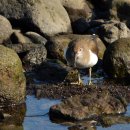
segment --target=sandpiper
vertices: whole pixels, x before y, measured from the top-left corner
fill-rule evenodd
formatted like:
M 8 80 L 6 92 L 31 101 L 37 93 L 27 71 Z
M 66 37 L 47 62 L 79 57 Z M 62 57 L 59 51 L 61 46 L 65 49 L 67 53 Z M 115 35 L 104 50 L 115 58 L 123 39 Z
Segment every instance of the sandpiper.
M 92 67 L 97 63 L 98 59 L 98 48 L 96 38 L 98 38 L 94 35 L 93 35 L 91 36 L 89 37 L 91 38 L 86 38 L 74 40 L 75 41 L 70 42 L 66 50 L 65 54 L 65 58 L 68 64 L 73 67 L 79 69 L 89 68 L 89 80 L 88 85 L 91 85 L 92 84 L 91 79 L 91 75 Z M 78 79 L 78 84 L 81 85 L 82 83 L 82 81 L 80 77 L 80 73 L 78 76 L 79 81 Z

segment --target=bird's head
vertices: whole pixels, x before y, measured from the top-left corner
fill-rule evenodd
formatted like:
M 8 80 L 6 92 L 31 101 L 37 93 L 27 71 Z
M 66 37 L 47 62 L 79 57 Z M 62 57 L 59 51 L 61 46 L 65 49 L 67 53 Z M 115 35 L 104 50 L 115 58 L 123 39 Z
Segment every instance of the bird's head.
M 83 53 L 83 48 L 81 47 L 75 47 L 74 50 L 74 55 L 77 56 L 81 56 Z

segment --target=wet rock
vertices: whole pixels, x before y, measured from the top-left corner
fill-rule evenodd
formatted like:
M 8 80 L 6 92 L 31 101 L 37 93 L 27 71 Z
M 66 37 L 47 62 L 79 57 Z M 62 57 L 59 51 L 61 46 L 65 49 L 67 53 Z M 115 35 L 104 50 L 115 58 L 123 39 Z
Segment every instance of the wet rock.
M 90 126 L 86 124 L 85 126 L 81 125 L 76 125 L 68 128 L 68 130 L 96 130 L 96 128 L 92 126 Z
M 122 115 L 117 115 L 115 116 L 111 115 L 107 115 L 109 116 L 104 116 L 100 117 L 100 124 L 104 127 L 108 127 L 115 124 L 123 124 L 130 123 L 130 117 Z
M 123 38 L 121 39 L 120 39 L 116 41 L 110 45 L 109 46 L 106 51 L 104 55 L 103 62 L 104 69 L 106 72 L 110 77 L 119 78 L 129 77 L 130 73 L 130 38 Z
M 49 114 L 51 119 L 60 118 L 75 120 L 92 119 L 101 115 L 108 114 L 117 114 L 124 113 L 126 110 L 126 105 L 124 105 L 120 99 L 112 95 L 111 94 L 110 92 L 106 90 L 105 92 L 105 89 L 102 93 L 98 92 L 95 92 L 82 95 L 78 95 L 71 97 L 67 99 L 66 99 L 59 104 L 55 105 L 50 108 Z
M 19 126 L 9 125 L 10 126 L 6 125 L 5 126 L 1 126 L 1 130 L 24 130 L 23 126 Z
M 61 0 L 61 1 L 63 5 L 67 11 L 71 20 L 71 22 L 73 22 L 78 19 L 82 17 L 82 18 L 89 19 L 92 17 L 92 11 L 85 0 L 79 0 L 81 1 L 77 0 Z
M 14 26 L 18 26 L 22 28 L 24 30 L 31 30 L 39 32 L 46 35 L 54 35 L 60 33 L 72 32 L 71 31 L 71 26 L 69 17 L 66 11 L 59 0 L 54 0 L 53 2 L 46 0 L 24 0 L 22 2 L 18 0 L 10 0 L 10 2 L 7 1 L 9 0 L 1 0 L 0 6 L 0 10 L 1 14 L 9 19 L 11 19 L 11 21 Z
M 65 77 L 70 69 L 65 64 L 58 60 L 45 60 L 47 61 L 43 63 L 36 69 L 35 73 L 36 71 L 38 79 L 46 82 L 64 82 L 62 81 L 66 78 Z
M 26 34 L 25 35 L 30 38 L 30 40 L 34 43 L 39 44 L 43 44 L 44 46 L 47 42 L 47 40 L 39 34 L 35 32 L 26 32 Z
M 26 107 L 25 103 L 23 103 L 18 105 L 14 105 L 3 107 L 1 107 L 1 110 L 4 116 L 4 120 L 3 118 L 2 123 L 0 123 L 0 126 L 1 130 L 11 129 L 15 130 L 16 129 L 21 130 L 23 129 L 22 125 L 25 115 L 26 111 Z
M 47 55 L 47 51 L 44 45 L 40 45 L 40 46 L 34 48 L 29 51 L 25 56 L 23 60 L 24 63 L 32 66 L 36 66 L 42 64 L 45 60 Z
M 66 84 L 70 84 L 77 83 L 78 79 L 78 77 L 79 71 L 76 69 L 71 69 L 67 74 L 64 80 L 65 85 Z
M 0 101 L 1 105 L 6 105 L 10 103 L 14 103 L 17 104 L 25 101 L 25 94 L 26 82 L 25 77 L 24 75 L 21 61 L 16 53 L 12 50 L 8 48 L 1 45 L 0 48 L 0 98 L 1 96 Z
M 7 20 L 9 19 L 7 19 L 1 15 L 0 16 L 0 44 L 2 44 L 2 43 L 7 41 L 10 37 L 10 36 L 12 33 L 13 32 L 12 27 L 9 21 Z
M 117 40 L 121 38 L 125 38 L 130 37 L 130 31 L 126 25 L 125 23 L 117 21 L 103 21 L 105 22 L 100 24 L 102 25 L 98 26 L 97 26 L 93 28 L 92 27 L 89 31 L 91 32 L 89 33 L 94 33 L 99 35 L 99 37 L 107 44 L 105 45 L 110 45 L 108 44 L 112 43 Z M 93 24 L 92 22 L 91 25 Z
M 64 52 L 66 49 L 68 45 L 68 44 L 74 40 L 78 39 L 82 39 L 82 38 L 87 40 L 93 37 L 91 36 L 93 35 L 80 35 L 71 34 L 67 35 L 58 35 L 51 38 L 49 43 L 47 45 L 48 55 L 49 53 L 50 57 L 54 58 L 59 59 L 64 62 L 66 61 L 64 57 Z M 99 49 L 99 58 L 103 59 L 102 58 L 105 50 L 106 49 L 102 41 L 98 38 L 97 37 L 97 42 Z

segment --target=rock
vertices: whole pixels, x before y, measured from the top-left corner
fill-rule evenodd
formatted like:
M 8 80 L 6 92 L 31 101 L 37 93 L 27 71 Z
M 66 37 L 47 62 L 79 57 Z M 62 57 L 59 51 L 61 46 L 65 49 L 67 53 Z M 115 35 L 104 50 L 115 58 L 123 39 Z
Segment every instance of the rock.
M 84 125 L 80 124 L 69 127 L 68 130 L 96 130 L 96 126 L 95 128 L 93 125 L 86 122 L 86 124 Z
M 109 45 L 104 55 L 103 62 L 104 69 L 107 74 L 111 77 L 117 78 L 121 78 L 128 77 L 130 74 L 130 38 L 122 38 Z
M 9 129 L 7 130 L 13 129 L 13 130 L 17 129 L 18 130 L 22 130 L 22 123 L 23 123 L 26 111 L 26 105 L 25 103 L 21 103 L 21 104 L 14 105 L 10 106 L 12 105 L 5 107 L 1 107 L 1 110 L 3 114 L 4 118 L 2 122 L 1 124 L 0 122 L 0 126 L 1 130 L 4 130 Z
M 7 20 L 9 19 L 7 19 L 1 15 L 0 16 L 0 44 L 1 44 L 7 41 L 10 37 L 10 36 L 12 33 L 13 32 L 12 27 L 9 21 Z
M 125 23 L 117 21 L 105 21 L 104 24 L 101 25 L 91 29 L 90 30 L 91 33 L 95 33 L 95 34 L 99 35 L 99 36 L 106 44 L 107 45 L 111 44 L 112 43 L 120 38 L 125 38 L 130 37 L 130 31 L 126 25 Z
M 56 118 L 68 119 L 75 120 L 94 119 L 92 118 L 98 117 L 105 114 L 120 114 L 125 112 L 126 110 L 126 105 L 124 105 L 123 100 L 119 99 L 117 95 L 115 96 L 114 96 L 107 90 L 105 90 L 101 92 L 101 93 L 97 91 L 88 93 L 83 95 L 77 95 L 64 100 L 59 104 L 53 105 L 50 109 L 49 113 L 50 117 L 52 120 Z
M 128 0 L 112 0 L 111 3 L 111 8 L 109 10 L 110 18 L 112 19 L 119 20 L 126 23 L 127 26 L 130 27 L 130 22 L 129 24 L 130 18 L 130 13 L 129 15 L 130 7 L 130 1 Z
M 111 6 L 112 0 L 97 0 L 99 1 L 95 0 L 91 0 L 92 4 L 96 7 L 95 8 L 101 9 L 99 10 L 105 11 L 111 8 Z
M 24 75 L 21 61 L 16 53 L 12 50 L 8 48 L 1 45 L 0 46 L 0 98 L 0 104 L 3 105 L 8 105 L 9 103 L 13 103 L 18 104 L 25 101 L 25 94 L 26 82 L 25 77 Z
M 97 38 L 97 44 L 99 52 L 98 53 L 98 57 L 99 59 L 103 59 L 104 53 L 106 49 L 105 45 L 104 44 L 100 38 Z
M 28 43 L 24 44 L 6 44 L 7 47 L 12 49 L 16 51 L 16 52 L 20 54 L 25 53 L 28 51 L 29 51 L 34 48 L 39 46 L 41 45 L 31 43 Z
M 20 32 L 18 31 L 14 31 L 12 35 L 11 36 L 11 40 L 13 44 L 25 44 L 32 43 L 32 41 L 27 37 Z
M 69 70 L 69 67 L 68 67 L 60 61 L 58 60 L 46 60 L 46 62 L 42 63 L 36 70 L 36 72 L 38 79 L 49 83 L 54 82 L 54 83 L 57 82 L 55 83 L 59 82 L 63 82 L 63 81 Z
M 103 127 L 107 127 L 111 126 L 115 124 L 123 124 L 130 123 L 130 117 L 122 115 L 115 115 L 117 116 L 113 115 L 115 116 L 109 115 L 105 116 L 102 116 L 100 119 L 100 123 Z
M 76 34 L 85 34 L 90 27 L 89 22 L 84 18 L 79 18 L 79 19 L 73 22 L 72 25 L 73 33 Z
M 98 18 L 103 19 L 101 18 L 105 19 L 108 19 L 110 15 L 109 10 L 111 7 L 112 0 L 97 0 L 99 1 L 95 0 L 89 0 L 93 6 L 94 13 L 94 17 L 97 19 L 100 19 Z
M 35 64 L 35 66 L 38 65 L 42 64 L 45 60 L 47 56 L 47 51 L 44 45 L 41 45 L 32 49 L 25 55 L 24 59 L 24 63 L 27 64 L 34 66 Z
M 39 44 L 43 44 L 44 46 L 47 42 L 47 40 L 39 34 L 35 32 L 26 32 L 26 34 L 25 35 L 30 38 L 30 40 L 34 43 Z
M 21 1 L 17 0 L 10 0 L 10 2 L 7 1 L 9 0 L 1 0 L 0 6 L 0 10 L 1 14 L 11 20 L 12 24 L 15 26 L 21 26 L 22 29 L 26 31 L 27 30 L 32 30 L 47 35 L 54 35 L 58 33 L 62 33 L 71 32 L 71 26 L 69 17 L 66 11 L 59 0 L 50 1 L 46 0 L 25 0 Z
M 0 112 L 0 122 L 2 122 L 4 118 L 4 116 L 2 112 Z
M 92 35 L 81 35 L 70 34 L 66 35 L 59 35 L 52 37 L 51 37 L 50 41 L 47 45 L 47 48 L 49 56 L 55 59 L 59 59 L 64 62 L 66 61 L 64 57 L 64 52 L 68 45 L 68 44 L 74 40 L 82 38 L 87 39 L 92 37 Z M 98 37 L 97 40 L 99 48 L 99 58 L 102 59 L 104 52 L 106 48 L 103 43 Z
M 11 43 L 13 44 L 7 43 L 6 46 L 14 50 L 18 53 L 24 53 L 30 51 L 30 50 L 39 46 L 41 46 L 40 43 L 37 43 L 35 44 L 33 39 L 30 39 L 30 38 L 26 36 L 18 30 L 14 30 L 14 31 L 10 38 L 11 39 Z
M 61 1 L 63 5 L 67 11 L 72 22 L 73 22 L 79 19 L 80 18 L 91 19 L 92 15 L 92 11 L 85 0 L 79 0 L 81 1 L 77 0 L 61 0 Z

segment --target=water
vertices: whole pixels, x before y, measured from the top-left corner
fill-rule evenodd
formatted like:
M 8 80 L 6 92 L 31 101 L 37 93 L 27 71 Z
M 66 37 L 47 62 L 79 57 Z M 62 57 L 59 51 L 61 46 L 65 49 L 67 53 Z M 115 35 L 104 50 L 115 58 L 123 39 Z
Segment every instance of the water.
M 33 96 L 27 96 L 26 102 L 27 106 L 26 118 L 25 116 L 24 120 L 23 125 L 24 130 L 68 130 L 68 126 L 57 124 L 50 121 L 48 114 L 50 106 L 54 105 L 55 104 L 60 103 L 60 100 L 56 100 L 42 99 L 39 100 L 37 99 Z M 121 130 L 130 130 L 130 124 L 115 124 L 117 125 L 113 125 L 110 127 L 104 128 L 100 126 L 97 127 L 97 130 L 118 130 L 116 129 Z M 126 116 L 130 116 L 130 104 L 127 108 Z
M 56 100 L 42 99 L 39 100 L 37 99 L 33 96 L 27 96 L 26 102 L 27 106 L 27 109 L 26 116 L 23 123 L 24 130 L 67 130 L 67 126 L 59 125 L 61 124 L 52 123 L 49 118 L 48 114 L 50 106 L 51 106 L 60 102 L 60 100 Z

